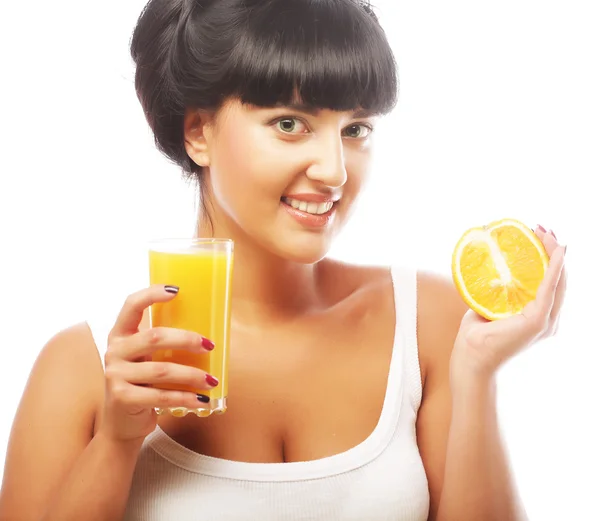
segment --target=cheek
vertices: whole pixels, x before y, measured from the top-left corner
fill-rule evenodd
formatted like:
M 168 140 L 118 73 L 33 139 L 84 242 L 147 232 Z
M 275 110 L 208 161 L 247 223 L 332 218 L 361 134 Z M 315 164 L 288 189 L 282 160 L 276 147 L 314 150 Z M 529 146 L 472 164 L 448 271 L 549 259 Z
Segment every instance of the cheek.
M 257 184 L 257 173 L 261 168 L 259 162 L 260 156 L 257 157 L 253 136 L 246 130 L 236 128 L 236 125 L 232 124 L 222 128 L 212 144 L 211 151 L 211 158 L 210 177 L 213 192 L 217 203 L 229 213 L 234 215 L 239 213 L 243 206 L 257 189 L 261 189 Z
M 238 131 L 234 125 L 229 125 L 222 129 L 216 138 L 212 147 L 211 162 L 211 173 L 216 195 L 224 195 L 233 187 L 242 185 L 249 182 L 247 172 L 252 160 L 252 151 L 251 140 L 246 132 Z
M 279 198 L 297 170 L 290 160 L 289 151 L 269 135 L 269 129 L 258 124 L 250 125 L 246 123 L 237 124 L 233 122 L 222 128 L 215 140 L 211 157 L 211 178 L 214 194 L 222 205 L 237 204 L 241 201 L 246 205 L 250 196 L 255 198 L 255 206 L 263 201 L 270 204 L 274 201 L 278 202 Z

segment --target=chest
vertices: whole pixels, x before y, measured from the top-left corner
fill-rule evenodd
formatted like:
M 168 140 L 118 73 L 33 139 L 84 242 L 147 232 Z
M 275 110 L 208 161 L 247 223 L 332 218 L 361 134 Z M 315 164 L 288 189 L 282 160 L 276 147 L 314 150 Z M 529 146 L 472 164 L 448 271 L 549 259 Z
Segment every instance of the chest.
M 162 429 L 178 443 L 200 454 L 236 461 L 272 463 L 315 460 L 343 452 L 361 443 L 373 432 L 380 417 L 386 390 L 395 332 L 395 317 L 393 299 L 388 297 L 371 303 L 351 302 L 344 308 L 306 317 L 270 330 L 232 328 L 229 384 L 228 411 L 223 415 L 200 419 L 191 414 L 184 418 L 161 417 L 159 423 Z

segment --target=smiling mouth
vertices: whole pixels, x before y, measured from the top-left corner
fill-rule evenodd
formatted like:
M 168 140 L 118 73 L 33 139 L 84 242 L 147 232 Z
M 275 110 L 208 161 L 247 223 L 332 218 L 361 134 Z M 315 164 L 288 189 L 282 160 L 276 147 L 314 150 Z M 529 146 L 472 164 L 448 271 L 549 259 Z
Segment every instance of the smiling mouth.
M 287 197 L 282 197 L 281 201 L 291 207 L 302 212 L 312 215 L 323 215 L 329 213 L 337 202 L 330 201 L 322 202 L 312 202 L 302 201 L 295 199 Z

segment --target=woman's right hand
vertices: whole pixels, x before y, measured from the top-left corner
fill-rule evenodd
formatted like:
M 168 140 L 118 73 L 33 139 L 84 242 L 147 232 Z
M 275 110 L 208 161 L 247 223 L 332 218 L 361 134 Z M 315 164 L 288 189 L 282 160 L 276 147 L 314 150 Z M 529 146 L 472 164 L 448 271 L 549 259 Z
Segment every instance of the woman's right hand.
M 196 353 L 206 353 L 214 348 L 214 343 L 194 332 L 171 328 L 158 327 L 140 331 L 139 327 L 146 308 L 155 303 L 167 302 L 176 298 L 177 288 L 155 285 L 130 295 L 127 299 L 108 338 L 108 347 L 105 357 L 105 400 L 103 420 L 99 432 L 116 441 L 141 441 L 156 428 L 157 416 L 154 408 L 184 407 L 195 409 L 199 406 L 198 396 L 191 392 L 157 389 L 150 384 L 182 384 L 199 389 L 213 389 L 207 380 L 207 374 L 199 369 L 175 363 L 151 361 L 153 351 L 167 349 L 186 350 Z

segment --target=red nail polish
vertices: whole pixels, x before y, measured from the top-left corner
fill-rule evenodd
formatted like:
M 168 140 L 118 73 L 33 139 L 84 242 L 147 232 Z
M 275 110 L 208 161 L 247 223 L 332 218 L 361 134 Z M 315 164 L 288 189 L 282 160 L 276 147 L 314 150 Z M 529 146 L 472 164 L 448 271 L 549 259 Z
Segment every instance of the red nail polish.
M 547 233 L 547 230 L 541 225 L 539 224 L 537 225 L 540 230 L 544 233 Z
M 551 230 L 549 232 L 556 240 L 556 236 L 555 233 Z
M 215 344 L 210 340 L 206 338 L 203 337 L 202 340 L 202 347 L 207 350 L 210 351 L 211 351 L 215 348 Z
M 219 382 L 214 376 L 207 374 L 206 377 L 206 381 L 210 386 L 214 387 L 218 386 Z

